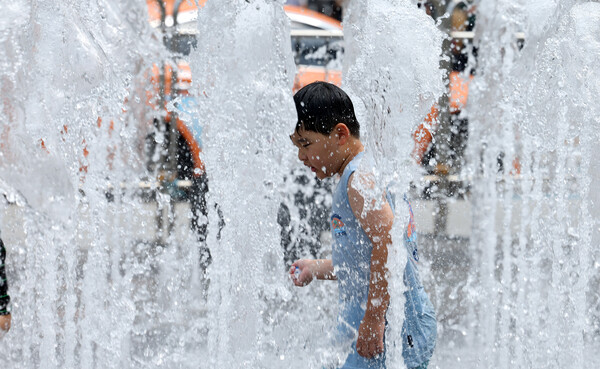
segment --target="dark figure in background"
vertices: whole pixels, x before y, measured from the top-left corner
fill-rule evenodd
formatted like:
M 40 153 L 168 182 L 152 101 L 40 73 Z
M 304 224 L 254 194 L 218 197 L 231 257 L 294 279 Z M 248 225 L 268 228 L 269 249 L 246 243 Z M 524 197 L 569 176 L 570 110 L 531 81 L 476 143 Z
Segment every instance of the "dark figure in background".
M 292 183 L 297 190 L 289 193 L 287 199 L 279 205 L 278 222 L 281 228 L 281 244 L 284 251 L 284 260 L 287 268 L 296 260 L 309 255 L 316 259 L 323 257 L 320 239 L 322 232 L 329 230 L 329 218 L 330 206 L 327 202 L 327 197 L 331 196 L 332 189 L 330 181 L 315 181 L 301 171 L 293 171 L 285 180 Z M 312 186 L 313 191 L 304 191 L 308 185 Z M 299 219 L 292 220 L 292 213 L 296 214 Z
M 418 4 L 417 2 L 417 7 L 420 8 L 424 8 L 427 14 L 428 15 L 435 18 L 435 4 L 431 1 L 423 0 L 419 0 Z
M 6 252 L 2 241 L 0 238 L 0 336 L 1 336 L 10 329 L 11 323 L 11 315 L 8 309 L 10 298 L 8 294 L 8 284 L 5 271 L 5 262 Z
M 211 257 L 209 250 L 206 244 L 208 223 L 207 223 L 208 209 L 206 199 L 206 195 L 208 191 L 208 181 L 206 173 L 198 175 L 194 172 L 194 164 L 191 156 L 192 154 L 184 138 L 179 136 L 177 160 L 178 162 L 178 168 L 177 179 L 191 180 L 192 184 L 187 193 L 190 204 L 192 214 L 191 225 L 192 230 L 195 231 L 197 238 L 201 245 L 199 250 L 200 256 L 200 264 L 204 269 L 209 265 Z M 224 225 L 221 220 L 220 229 Z
M 450 59 L 448 102 L 449 107 L 447 112 L 449 116 L 448 137 L 438 141 L 434 140 L 424 154 L 421 163 L 432 174 L 439 170 L 437 165 L 441 162 L 440 157 L 445 158 L 443 164 L 457 172 L 464 164 L 465 151 L 468 140 L 468 117 L 462 112 L 468 97 L 468 85 L 474 76 L 477 56 L 477 49 L 469 37 L 457 37 L 450 40 L 448 52 Z M 451 11 L 449 27 L 451 32 L 472 32 L 475 25 L 475 18 L 474 7 L 466 2 L 460 2 L 445 10 Z M 417 4 L 426 10 L 429 15 L 435 14 L 437 9 L 432 1 L 422 1 Z M 468 58 L 472 58 L 471 63 Z

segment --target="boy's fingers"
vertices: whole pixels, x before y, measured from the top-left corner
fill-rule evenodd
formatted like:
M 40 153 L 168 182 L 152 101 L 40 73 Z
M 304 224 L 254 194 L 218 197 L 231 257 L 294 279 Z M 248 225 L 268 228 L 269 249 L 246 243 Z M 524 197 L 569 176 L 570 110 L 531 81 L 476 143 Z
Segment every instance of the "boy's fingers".
M 303 276 L 300 274 L 297 275 L 295 272 L 295 268 L 292 268 L 291 272 L 290 270 L 290 277 L 295 286 L 301 287 L 306 285 L 305 280 L 306 279 L 301 277 Z
M 369 343 L 364 340 L 360 339 L 357 342 L 357 351 L 360 356 L 367 358 L 371 358 L 372 356 L 370 352 Z
M 374 342 L 372 353 L 373 357 L 374 356 L 378 355 L 382 353 L 381 347 L 380 347 L 379 343 Z
M 363 349 L 362 340 L 358 339 L 356 344 L 357 352 L 359 355 L 364 357 L 365 355 Z
M 374 339 L 370 340 L 365 340 L 357 339 L 357 351 L 360 356 L 367 358 L 372 358 L 384 352 L 384 348 L 382 342 L 378 342 Z
M 371 358 L 378 354 L 377 345 L 373 340 L 371 340 L 369 350 L 369 358 Z
M 297 279 L 296 277 L 295 280 L 296 281 L 298 286 L 302 287 L 306 285 L 307 283 L 306 284 L 306 280 L 305 278 L 301 278 L 300 274 Z

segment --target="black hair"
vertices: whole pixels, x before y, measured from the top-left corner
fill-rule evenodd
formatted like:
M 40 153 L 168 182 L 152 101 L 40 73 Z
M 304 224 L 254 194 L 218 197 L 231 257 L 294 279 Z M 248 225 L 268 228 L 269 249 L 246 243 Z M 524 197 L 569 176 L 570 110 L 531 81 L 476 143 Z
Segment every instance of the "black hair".
M 360 127 L 355 115 L 354 108 L 351 100 L 347 94 L 340 88 L 333 84 L 319 81 L 310 84 L 299 90 L 294 96 L 298 119 L 296 127 L 296 132 L 302 130 L 317 132 L 325 135 L 329 135 L 338 123 L 344 123 L 348 128 L 352 136 L 360 138 Z

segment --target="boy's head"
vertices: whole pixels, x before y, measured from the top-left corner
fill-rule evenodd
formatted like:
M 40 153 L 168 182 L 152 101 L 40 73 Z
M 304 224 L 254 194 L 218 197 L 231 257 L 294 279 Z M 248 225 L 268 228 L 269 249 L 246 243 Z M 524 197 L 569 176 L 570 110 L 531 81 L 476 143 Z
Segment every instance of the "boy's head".
M 312 131 L 326 135 L 330 134 L 338 123 L 344 123 L 355 138 L 360 138 L 360 127 L 355 115 L 354 108 L 351 100 L 347 94 L 340 88 L 333 84 L 319 81 L 310 84 L 299 90 L 294 96 L 298 119 L 296 127 L 296 132 L 305 131 Z
M 345 165 L 361 146 L 359 136 L 360 138 L 359 124 L 356 118 L 352 102 L 346 93 L 338 87 L 332 84 L 324 82 L 315 82 L 306 86 L 297 92 L 294 97 L 298 117 L 298 121 L 294 132 L 290 137 L 298 149 L 298 158 L 321 179 L 340 173 Z

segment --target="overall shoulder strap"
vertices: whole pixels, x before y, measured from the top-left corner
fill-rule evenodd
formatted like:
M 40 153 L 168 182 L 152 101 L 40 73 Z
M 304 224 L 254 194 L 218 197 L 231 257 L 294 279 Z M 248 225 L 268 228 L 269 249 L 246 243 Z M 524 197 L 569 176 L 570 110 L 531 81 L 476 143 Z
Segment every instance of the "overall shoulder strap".
M 355 172 L 358 167 L 363 156 L 364 152 L 360 152 L 349 162 L 346 168 L 345 168 L 340 180 L 340 185 L 343 185 L 347 190 L 348 181 L 350 176 Z

